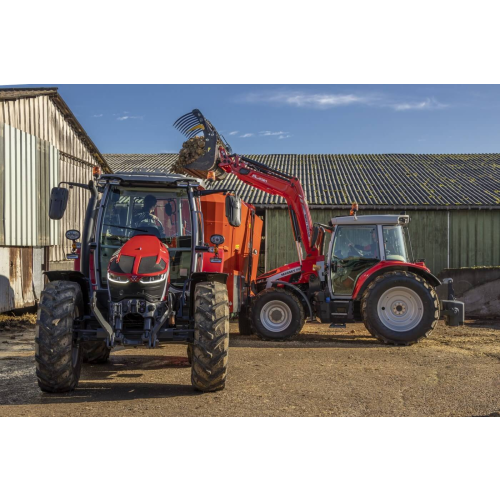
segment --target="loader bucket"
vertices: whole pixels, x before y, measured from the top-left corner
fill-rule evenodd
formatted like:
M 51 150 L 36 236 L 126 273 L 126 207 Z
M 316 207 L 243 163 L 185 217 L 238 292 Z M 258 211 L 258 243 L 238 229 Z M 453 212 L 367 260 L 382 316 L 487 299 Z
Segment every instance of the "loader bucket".
M 210 172 L 214 172 L 217 179 L 222 179 L 226 173 L 217 167 L 217 161 L 219 158 L 219 151 L 218 146 L 223 145 L 230 150 L 229 146 L 225 142 L 219 135 L 213 126 L 203 115 L 199 110 L 196 109 L 191 112 L 181 117 L 174 123 L 174 127 L 184 134 L 188 139 L 184 144 L 178 159 L 173 168 L 176 173 L 183 173 L 198 178 L 207 179 Z

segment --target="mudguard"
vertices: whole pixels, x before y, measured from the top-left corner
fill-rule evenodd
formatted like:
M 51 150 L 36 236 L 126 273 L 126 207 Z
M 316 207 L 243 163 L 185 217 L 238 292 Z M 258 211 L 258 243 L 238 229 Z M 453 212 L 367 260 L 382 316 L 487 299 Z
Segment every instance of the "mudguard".
M 428 268 L 420 264 L 404 263 L 392 261 L 384 261 L 376 265 L 365 272 L 357 279 L 352 296 L 353 300 L 360 300 L 369 284 L 380 275 L 393 271 L 407 271 L 418 275 L 422 277 L 427 281 L 435 288 L 441 285 L 440 280 L 432 274 Z

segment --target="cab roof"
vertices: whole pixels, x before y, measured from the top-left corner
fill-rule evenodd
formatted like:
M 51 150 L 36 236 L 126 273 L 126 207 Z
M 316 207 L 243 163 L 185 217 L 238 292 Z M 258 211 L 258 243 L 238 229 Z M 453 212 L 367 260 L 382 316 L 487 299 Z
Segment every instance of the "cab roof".
M 410 220 L 410 216 L 406 215 L 366 215 L 364 216 L 357 216 L 356 218 L 353 216 L 336 217 L 330 220 L 332 225 L 400 225 L 405 226 L 409 224 Z
M 203 186 L 203 183 L 198 179 L 179 174 L 160 172 L 142 172 L 118 172 L 110 174 L 105 174 L 100 177 L 98 182 L 101 184 L 108 181 L 120 181 L 120 184 L 127 185 L 141 185 L 162 184 L 170 186 L 174 185 L 175 186 L 184 183 L 189 183 L 192 187 Z

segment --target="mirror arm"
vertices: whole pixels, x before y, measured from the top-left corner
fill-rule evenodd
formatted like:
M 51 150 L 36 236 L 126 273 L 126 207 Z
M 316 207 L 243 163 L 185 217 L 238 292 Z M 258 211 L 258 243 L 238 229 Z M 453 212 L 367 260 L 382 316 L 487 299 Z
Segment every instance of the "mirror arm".
M 58 186 L 59 187 L 60 187 L 64 184 L 70 186 L 70 188 L 77 187 L 78 187 L 92 191 L 93 186 L 93 182 L 91 181 L 90 180 L 89 184 L 85 184 L 72 182 L 60 182 Z M 92 182 L 92 187 L 91 185 Z

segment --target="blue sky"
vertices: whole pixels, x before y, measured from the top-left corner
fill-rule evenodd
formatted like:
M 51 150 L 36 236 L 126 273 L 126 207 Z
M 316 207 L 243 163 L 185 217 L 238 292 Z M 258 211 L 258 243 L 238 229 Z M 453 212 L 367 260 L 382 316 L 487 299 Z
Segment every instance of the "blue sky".
M 74 85 L 42 84 L 33 86 L 57 86 L 61 94 L 102 153 L 149 153 L 178 152 L 184 139 L 171 124 L 181 115 L 198 107 L 225 136 L 235 151 L 241 154 L 306 153 L 500 153 L 500 86 L 450 85 Z

